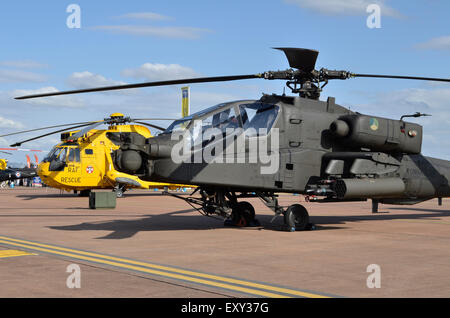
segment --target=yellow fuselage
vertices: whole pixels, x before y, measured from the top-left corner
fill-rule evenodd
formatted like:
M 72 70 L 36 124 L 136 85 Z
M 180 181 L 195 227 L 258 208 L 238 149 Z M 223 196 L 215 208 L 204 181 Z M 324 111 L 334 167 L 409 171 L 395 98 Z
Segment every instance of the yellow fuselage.
M 126 184 L 126 188 L 141 188 L 145 189 L 162 188 L 167 187 L 172 189 L 186 186 L 170 184 L 149 182 L 141 180 L 136 176 L 120 172 L 115 169 L 111 154 L 120 147 L 107 138 L 107 133 L 114 133 L 135 132 L 146 138 L 152 137 L 150 131 L 145 127 L 138 125 L 114 125 L 105 130 L 92 130 L 76 142 L 63 142 L 57 145 L 50 154 L 50 158 L 46 158 L 38 167 L 38 174 L 41 178 L 43 182 L 51 187 L 61 189 L 67 191 L 76 190 L 78 191 L 96 189 L 113 189 L 119 182 L 115 179 L 128 180 Z M 51 171 L 51 161 L 57 162 L 58 160 L 65 163 L 56 171 Z

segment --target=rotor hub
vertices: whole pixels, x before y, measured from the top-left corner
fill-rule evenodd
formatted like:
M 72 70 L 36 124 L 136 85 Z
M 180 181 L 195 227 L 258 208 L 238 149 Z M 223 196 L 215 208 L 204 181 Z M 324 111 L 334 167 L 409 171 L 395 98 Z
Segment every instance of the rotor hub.
M 125 117 L 125 115 L 121 113 L 112 113 L 109 118 L 105 118 L 105 120 L 104 120 L 106 124 L 114 125 L 115 124 L 125 124 L 131 121 L 131 118 L 129 117 Z

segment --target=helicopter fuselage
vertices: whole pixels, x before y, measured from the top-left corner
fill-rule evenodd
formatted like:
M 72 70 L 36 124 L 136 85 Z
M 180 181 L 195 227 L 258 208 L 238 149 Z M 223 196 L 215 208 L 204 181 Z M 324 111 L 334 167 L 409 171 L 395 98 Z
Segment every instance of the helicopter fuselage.
M 38 167 L 38 173 L 44 183 L 52 187 L 68 191 L 82 191 L 96 189 L 112 189 L 119 185 L 128 188 L 162 188 L 170 185 L 143 181 L 137 176 L 122 172 L 117 171 L 112 157 L 115 151 L 119 149 L 121 138 L 126 138 L 130 135 L 137 135 L 148 138 L 151 137 L 150 131 L 145 127 L 137 125 L 114 125 L 105 130 L 92 130 L 84 136 L 76 141 L 70 141 L 71 135 L 77 132 L 64 133 L 62 136 L 63 141 L 54 148 Z
M 246 105 L 262 105 L 276 108 L 276 118 L 265 136 L 246 136 L 245 143 L 236 146 L 231 154 L 217 147 L 213 147 L 222 156 L 220 160 L 205 160 L 205 151 L 210 153 L 212 144 L 225 145 L 227 137 L 206 139 L 197 147 L 193 146 L 184 161 L 174 160 L 174 149 L 180 142 L 173 137 L 174 131 L 145 140 L 145 145 L 135 145 L 138 152 L 146 159 L 143 163 L 146 173 L 141 179 L 149 181 L 192 184 L 207 189 L 226 189 L 234 192 L 253 192 L 257 191 L 298 193 L 321 197 L 326 201 L 347 201 L 372 198 L 387 202 L 402 204 L 418 202 L 435 197 L 450 197 L 448 181 L 450 177 L 450 165 L 448 161 L 421 156 L 422 126 L 413 123 L 359 114 L 336 104 L 331 97 L 327 102 L 296 97 L 267 95 L 258 101 L 241 101 L 224 104 L 216 109 L 191 118 L 192 123 L 185 124 L 185 130 L 194 134 L 194 122 L 218 118 L 231 110 L 235 114 L 239 128 L 245 131 L 251 123 L 242 112 Z M 252 161 L 249 154 L 249 145 L 252 139 L 265 140 L 268 157 L 277 158 L 270 162 Z M 262 168 L 275 164 L 277 168 L 264 174 Z M 277 148 L 270 148 L 275 142 Z

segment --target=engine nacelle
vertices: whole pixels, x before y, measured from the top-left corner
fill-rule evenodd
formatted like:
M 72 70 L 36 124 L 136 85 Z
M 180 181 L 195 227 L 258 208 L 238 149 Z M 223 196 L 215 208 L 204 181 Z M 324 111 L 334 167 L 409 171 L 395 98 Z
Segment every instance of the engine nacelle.
M 346 115 L 333 122 L 330 127 L 330 131 L 341 141 L 346 144 L 352 146 L 357 146 L 370 149 L 372 151 L 378 151 L 388 153 L 396 153 L 419 154 L 421 151 L 423 131 L 422 126 L 412 123 L 408 123 L 403 121 L 363 115 Z

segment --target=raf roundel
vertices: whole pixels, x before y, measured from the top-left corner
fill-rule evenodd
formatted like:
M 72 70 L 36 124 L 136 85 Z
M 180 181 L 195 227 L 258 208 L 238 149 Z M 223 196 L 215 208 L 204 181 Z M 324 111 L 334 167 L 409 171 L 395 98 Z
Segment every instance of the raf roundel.
M 88 166 L 86 169 L 86 171 L 88 174 L 92 174 L 94 172 L 94 168 L 92 166 Z
M 375 131 L 378 130 L 379 126 L 379 123 L 377 119 L 373 118 L 371 118 L 370 121 L 370 126 L 371 130 Z

